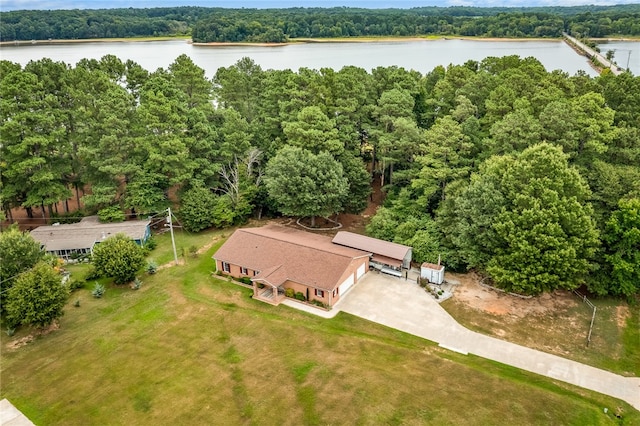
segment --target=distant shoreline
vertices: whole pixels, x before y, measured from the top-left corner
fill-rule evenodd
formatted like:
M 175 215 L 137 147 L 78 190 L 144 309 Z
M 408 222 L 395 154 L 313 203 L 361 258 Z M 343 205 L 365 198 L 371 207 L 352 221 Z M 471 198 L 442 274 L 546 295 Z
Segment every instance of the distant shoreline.
M 0 47 L 9 46 L 45 45 L 118 42 L 129 43 L 136 42 L 181 41 L 197 46 L 206 47 L 240 46 L 263 47 L 275 47 L 306 43 L 365 43 L 388 42 L 410 42 L 444 40 L 456 40 L 502 42 L 528 42 L 561 41 L 563 37 L 555 38 L 506 38 L 462 36 L 433 36 L 390 37 L 316 38 L 303 38 L 291 39 L 287 42 L 279 43 L 233 42 L 211 42 L 205 43 L 193 42 L 187 37 L 152 37 L 130 38 L 105 38 L 83 39 L 61 39 L 8 41 L 0 42 Z M 598 42 L 612 42 L 621 41 L 640 42 L 640 38 L 622 37 L 618 38 L 595 38 L 591 40 Z
M 82 39 L 58 39 L 36 40 L 26 40 L 6 41 L 0 42 L 0 46 L 16 46 L 39 45 L 74 44 L 93 43 L 120 42 L 128 43 L 135 42 L 145 42 L 168 41 L 181 41 L 190 42 L 190 38 L 186 37 L 142 37 L 138 38 L 104 38 Z

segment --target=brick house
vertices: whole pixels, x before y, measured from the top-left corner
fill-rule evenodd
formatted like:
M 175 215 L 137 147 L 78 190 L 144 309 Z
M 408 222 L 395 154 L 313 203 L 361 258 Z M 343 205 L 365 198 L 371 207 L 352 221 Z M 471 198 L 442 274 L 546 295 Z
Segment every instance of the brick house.
M 283 300 L 287 289 L 302 293 L 308 301 L 318 300 L 328 306 L 334 305 L 346 291 L 358 281 L 369 269 L 370 252 L 334 244 L 331 238 L 303 231 L 276 225 L 268 225 L 263 227 L 238 229 L 213 256 L 218 271 L 237 278 L 247 277 L 251 279 L 255 299 L 276 305 Z

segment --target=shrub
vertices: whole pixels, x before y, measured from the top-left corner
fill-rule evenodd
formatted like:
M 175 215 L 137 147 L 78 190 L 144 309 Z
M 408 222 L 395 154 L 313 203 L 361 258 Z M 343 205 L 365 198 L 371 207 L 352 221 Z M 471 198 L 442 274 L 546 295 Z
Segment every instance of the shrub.
M 150 275 L 156 274 L 158 267 L 157 263 L 153 260 L 150 259 L 147 263 L 146 270 L 146 272 Z
M 70 291 L 73 291 L 82 288 L 84 288 L 84 282 L 79 281 L 74 279 L 70 279 L 67 284 Z
M 151 251 L 157 248 L 157 242 L 153 236 L 151 236 L 145 243 L 145 248 Z
M 102 209 L 98 211 L 98 217 L 101 222 L 106 222 L 110 223 L 115 222 L 121 222 L 125 220 L 125 214 L 119 206 L 111 206 Z
M 312 304 L 326 309 L 328 308 L 328 305 L 323 302 L 319 300 L 314 299 L 309 303 L 313 303 Z
M 80 307 L 80 299 L 77 299 L 74 304 L 74 307 Z
M 143 249 L 133 241 L 125 234 L 119 233 L 104 240 L 94 248 L 92 258 L 93 264 L 98 272 L 103 276 L 113 277 L 115 284 L 124 284 L 133 281 L 137 273 L 145 264 Z
M 306 299 L 306 298 L 302 292 L 296 292 L 295 294 L 295 298 L 300 301 L 305 301 Z
M 251 279 L 248 277 L 242 277 L 238 280 L 241 282 L 245 284 L 251 285 L 252 283 Z M 263 283 L 262 286 L 261 288 L 260 286 L 260 283 L 259 286 L 261 289 L 262 287 L 263 289 L 264 285 Z
M 92 264 L 88 269 L 85 277 L 85 281 L 92 281 L 101 277 L 97 270 Z
M 3 297 L 3 303 L 5 308 L 7 324 L 16 325 L 31 325 L 39 327 L 45 327 L 63 315 L 63 310 L 69 294 L 69 288 L 62 282 L 60 274 L 46 262 L 40 262 L 31 269 L 22 274 L 15 279 L 12 287 L 8 289 L 6 297 Z
M 137 276 L 134 280 L 132 287 L 133 290 L 138 290 L 141 288 L 142 282 Z
M 287 288 L 285 291 L 285 296 L 291 298 L 293 298 L 295 295 L 295 291 L 291 288 Z
M 13 336 L 15 332 L 15 327 L 9 326 L 7 326 L 5 332 L 9 337 Z
M 96 298 L 101 298 L 105 292 L 105 286 L 96 282 L 92 291 L 92 295 Z
M 198 252 L 198 247 L 194 245 L 191 245 L 188 249 L 190 255 L 195 258 L 198 255 L 197 250 Z

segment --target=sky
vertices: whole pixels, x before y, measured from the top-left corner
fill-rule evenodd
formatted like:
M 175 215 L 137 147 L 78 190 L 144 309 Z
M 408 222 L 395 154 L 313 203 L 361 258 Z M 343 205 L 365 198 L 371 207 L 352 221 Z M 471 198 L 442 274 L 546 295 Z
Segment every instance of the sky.
M 570 6 L 591 4 L 598 5 L 632 4 L 640 2 L 640 0 L 421 0 L 296 0 L 155 0 L 0 0 L 0 11 L 19 10 L 84 9 L 115 8 L 150 8 L 157 7 L 190 6 L 237 8 L 278 8 L 301 7 L 336 7 L 341 6 L 371 8 L 408 8 L 424 6 L 439 6 L 443 7 L 456 6 L 466 6 L 489 7 L 497 6 L 518 7 L 545 6 Z

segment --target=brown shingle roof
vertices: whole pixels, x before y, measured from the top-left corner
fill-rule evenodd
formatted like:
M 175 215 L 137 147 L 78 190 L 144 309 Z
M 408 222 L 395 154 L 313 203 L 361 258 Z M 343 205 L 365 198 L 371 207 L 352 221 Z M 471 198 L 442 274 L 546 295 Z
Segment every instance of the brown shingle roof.
M 332 244 L 331 238 L 276 225 L 269 225 L 259 228 L 248 228 L 238 229 L 216 253 L 213 257 L 218 260 L 261 272 L 256 277 L 278 286 L 288 280 L 312 287 L 330 291 L 337 287 L 353 259 L 370 256 L 367 252 Z
M 333 239 L 333 244 L 338 244 L 344 246 L 366 251 L 385 257 L 398 260 L 403 260 L 407 254 L 411 247 L 370 237 L 345 231 L 339 231 Z

